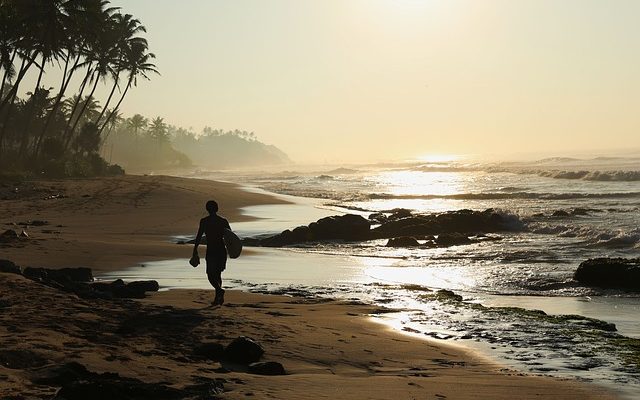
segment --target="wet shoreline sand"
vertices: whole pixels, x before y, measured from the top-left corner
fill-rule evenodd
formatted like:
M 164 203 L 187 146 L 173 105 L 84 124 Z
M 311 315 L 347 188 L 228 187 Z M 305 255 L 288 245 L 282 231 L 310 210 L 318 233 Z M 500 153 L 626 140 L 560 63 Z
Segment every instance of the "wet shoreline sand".
M 574 381 L 526 375 L 503 369 L 466 350 L 437 342 L 415 339 L 372 322 L 367 316 L 378 311 L 374 307 L 346 302 L 229 292 L 225 307 L 210 308 L 211 290 L 175 290 L 157 293 L 141 301 L 80 300 L 76 297 L 9 274 L 0 274 L 3 304 L 1 331 L 5 349 L 34 353 L 44 361 L 18 368 L 0 367 L 0 373 L 6 377 L 0 391 L 10 396 L 26 393 L 51 394 L 52 389 L 31 384 L 30 377 L 36 370 L 73 361 L 79 362 L 93 372 L 115 372 L 149 383 L 162 382 L 178 389 L 203 380 L 223 379 L 225 388 L 224 398 L 243 398 L 250 393 L 259 398 L 448 398 L 603 398 L 616 398 L 603 388 Z M 236 220 L 242 219 L 239 207 L 279 201 L 265 196 L 250 195 L 231 184 L 178 178 L 129 176 L 120 178 L 39 183 L 47 190 L 37 191 L 30 197 L 0 201 L 2 215 L 10 215 L 8 222 L 49 221 L 49 225 L 27 227 L 30 239 L 3 250 L 2 258 L 10 259 L 23 266 L 89 266 L 96 271 L 119 270 L 146 260 L 184 257 L 185 248 L 168 242 L 168 235 L 192 232 L 194 223 L 203 214 L 198 207 L 212 196 L 225 205 L 224 214 Z M 265 359 L 281 362 L 289 374 L 284 376 L 267 377 L 223 370 L 217 362 L 199 360 L 193 357 L 193 346 L 205 342 L 226 343 L 240 335 L 252 336 L 266 348 Z M 122 326 L 138 315 L 143 321 L 132 333 L 120 334 Z M 144 322 L 144 316 L 156 316 Z M 45 229 L 61 233 L 44 233 Z

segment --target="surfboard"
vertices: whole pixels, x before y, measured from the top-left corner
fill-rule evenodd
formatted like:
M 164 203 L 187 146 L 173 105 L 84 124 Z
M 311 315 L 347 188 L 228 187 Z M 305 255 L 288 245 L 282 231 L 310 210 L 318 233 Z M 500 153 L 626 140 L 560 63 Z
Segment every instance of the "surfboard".
M 242 249 L 242 245 L 241 240 L 234 232 L 229 229 L 225 229 L 223 233 L 223 238 L 229 257 L 233 259 L 237 258 L 240 256 Z

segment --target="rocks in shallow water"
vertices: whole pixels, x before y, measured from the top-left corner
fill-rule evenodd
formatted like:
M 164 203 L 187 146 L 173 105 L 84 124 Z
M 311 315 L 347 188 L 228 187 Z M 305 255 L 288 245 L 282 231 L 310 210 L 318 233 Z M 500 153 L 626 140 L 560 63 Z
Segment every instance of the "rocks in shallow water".
M 279 375 L 285 375 L 286 372 L 282 364 L 278 362 L 268 361 L 270 362 L 259 362 L 251 363 L 248 367 L 249 372 L 253 374 L 274 376 Z
M 420 243 L 413 237 L 405 236 L 401 236 L 403 237 L 392 238 L 387 242 L 386 247 L 415 247 L 420 245 Z
M 367 239 L 369 235 L 371 222 L 360 215 L 350 214 L 333 216 L 323 218 L 306 226 L 298 227 L 292 230 L 286 230 L 279 234 L 259 241 L 262 246 L 275 247 L 311 241 L 332 240 L 362 240 Z
M 229 361 L 244 364 L 248 364 L 256 362 L 261 358 L 264 353 L 262 346 L 252 339 L 244 336 L 240 336 L 232 341 L 224 350 L 224 358 Z
M 21 268 L 11 261 L 7 260 L 0 260 L 0 272 L 7 273 L 21 274 L 22 273 Z
M 286 230 L 279 234 L 265 238 L 244 239 L 243 244 L 276 247 L 315 241 L 339 240 L 356 241 L 378 239 L 387 239 L 403 237 L 423 237 L 427 235 L 458 234 L 467 236 L 455 236 L 455 242 L 451 236 L 448 241 L 438 245 L 468 244 L 472 242 L 467 235 L 505 231 L 520 231 L 524 229 L 523 223 L 514 215 L 509 215 L 490 209 L 482 211 L 464 210 L 451 211 L 437 214 L 413 214 L 408 209 L 392 210 L 392 214 L 382 213 L 371 214 L 368 220 L 359 215 L 351 214 L 323 218 L 306 226 L 298 227 L 292 230 Z M 380 226 L 370 229 L 371 225 L 379 222 Z
M 458 302 L 463 300 L 462 296 L 457 294 L 452 291 L 444 289 L 443 289 L 436 291 L 435 297 L 439 300 L 451 300 L 456 301 Z
M 463 234 L 459 233 L 443 233 L 437 236 L 435 241 L 437 245 L 442 246 L 450 246 L 457 245 L 468 244 L 472 242 L 470 238 Z
M 640 290 L 640 259 L 610 258 L 595 258 L 582 262 L 574 273 L 574 280 L 590 286 L 595 286 L 605 288 L 613 288 L 633 290 Z

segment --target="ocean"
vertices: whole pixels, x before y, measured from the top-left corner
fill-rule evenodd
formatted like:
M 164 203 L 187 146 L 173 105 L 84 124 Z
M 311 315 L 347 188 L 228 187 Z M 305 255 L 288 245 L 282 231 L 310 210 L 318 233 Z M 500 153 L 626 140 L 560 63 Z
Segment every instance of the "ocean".
M 378 304 L 386 309 L 373 317 L 406 333 L 476 348 L 488 356 L 512 368 L 528 372 L 580 379 L 614 387 L 630 397 L 640 395 L 640 293 L 587 287 L 573 280 L 573 274 L 581 262 L 593 257 L 640 257 L 640 157 L 586 159 L 556 158 L 517 163 L 441 162 L 411 162 L 333 167 L 321 166 L 270 171 L 196 171 L 189 176 L 241 183 L 249 190 L 270 192 L 289 200 L 291 204 L 248 207 L 242 211 L 259 219 L 231 225 L 241 237 L 261 237 L 309 223 L 329 215 L 353 213 L 368 217 L 371 213 L 408 209 L 415 213 L 437 213 L 465 209 L 478 210 L 495 209 L 514 227 L 472 244 L 447 247 L 386 248 L 387 239 L 358 242 L 313 243 L 282 248 L 259 248 L 254 255 L 229 261 L 224 282 L 231 287 L 262 292 L 326 296 Z M 138 267 L 115 274 L 119 277 L 156 279 L 165 287 L 209 288 L 203 271 L 186 267 L 190 249 L 185 248 L 185 259 L 145 263 Z

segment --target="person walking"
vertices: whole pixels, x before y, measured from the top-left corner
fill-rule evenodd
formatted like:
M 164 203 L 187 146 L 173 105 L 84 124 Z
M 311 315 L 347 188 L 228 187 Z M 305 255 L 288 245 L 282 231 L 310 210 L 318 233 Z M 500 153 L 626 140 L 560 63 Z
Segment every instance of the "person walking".
M 218 205 L 216 201 L 211 200 L 207 202 L 205 207 L 209 214 L 207 217 L 201 219 L 195 241 L 191 263 L 197 265 L 199 259 L 198 250 L 203 234 L 206 235 L 206 269 L 208 280 L 215 290 L 215 298 L 212 305 L 222 305 L 224 302 L 224 295 L 225 291 L 222 287 L 222 279 L 221 274 L 226 269 L 227 256 L 227 252 L 223 238 L 225 229 L 231 229 L 228 221 L 217 214 L 218 210 Z

